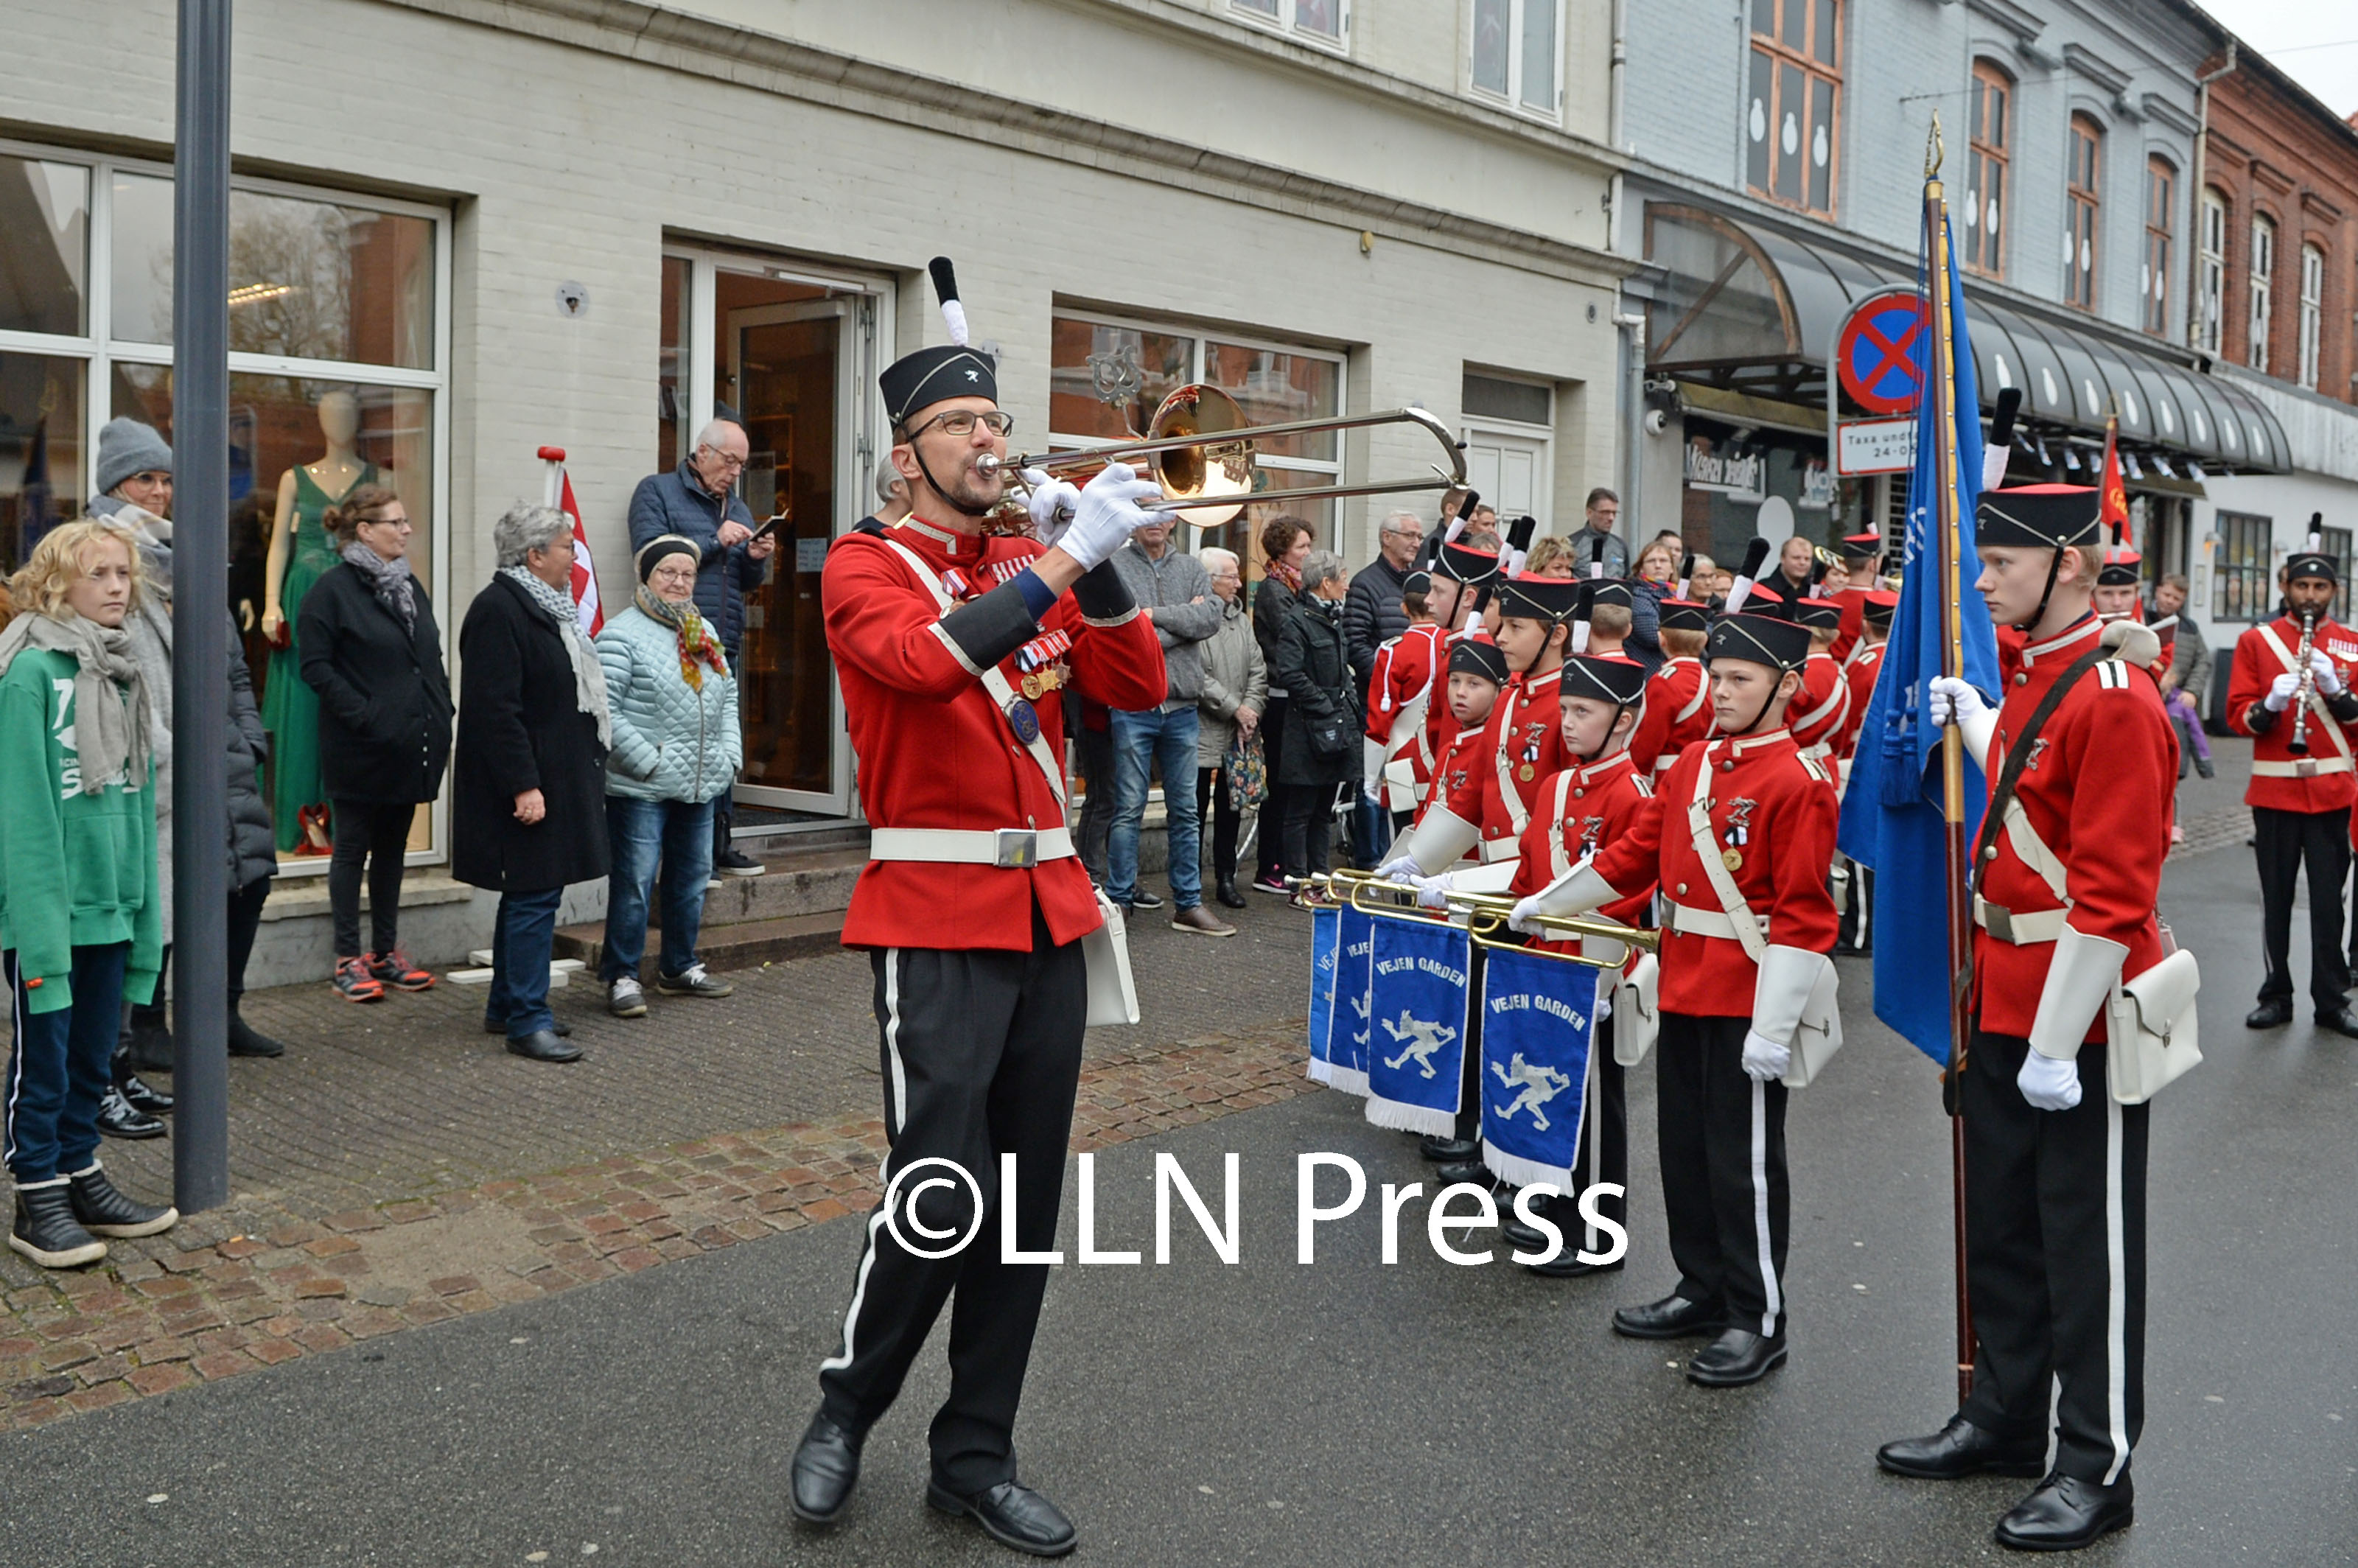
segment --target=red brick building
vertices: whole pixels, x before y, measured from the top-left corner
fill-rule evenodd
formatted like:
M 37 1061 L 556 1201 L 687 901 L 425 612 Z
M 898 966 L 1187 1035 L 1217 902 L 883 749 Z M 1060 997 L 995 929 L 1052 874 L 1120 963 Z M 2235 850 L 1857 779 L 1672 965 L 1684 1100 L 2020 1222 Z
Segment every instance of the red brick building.
M 2226 360 L 2347 404 L 2358 400 L 2358 124 L 2343 121 L 2256 52 L 2246 47 L 2209 88 L 2208 124 L 2195 202 L 2190 330 L 2194 344 Z M 2205 64 L 2206 73 L 2227 64 L 2223 52 Z

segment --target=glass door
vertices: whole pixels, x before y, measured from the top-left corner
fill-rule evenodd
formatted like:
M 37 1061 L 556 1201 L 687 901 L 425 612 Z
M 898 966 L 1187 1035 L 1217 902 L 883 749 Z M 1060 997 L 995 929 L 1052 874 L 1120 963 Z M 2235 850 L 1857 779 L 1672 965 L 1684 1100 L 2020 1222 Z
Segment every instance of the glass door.
M 855 300 L 838 297 L 724 309 L 722 326 L 734 413 L 746 429 L 752 453 L 741 481 L 743 496 L 757 520 L 784 513 L 768 582 L 748 596 L 739 692 L 745 758 L 737 797 L 750 804 L 835 816 L 849 812 L 850 767 L 821 610 L 820 578 L 828 544 L 857 512 L 849 505 L 859 495 L 854 377 L 857 363 Z

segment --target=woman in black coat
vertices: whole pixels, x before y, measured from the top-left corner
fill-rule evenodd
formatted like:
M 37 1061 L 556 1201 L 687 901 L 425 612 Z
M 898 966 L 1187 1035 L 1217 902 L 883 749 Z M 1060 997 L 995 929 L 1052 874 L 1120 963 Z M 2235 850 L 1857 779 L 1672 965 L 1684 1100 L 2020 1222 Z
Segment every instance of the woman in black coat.
M 1360 759 L 1361 714 L 1347 652 L 1341 613 L 1348 585 L 1341 557 L 1328 551 L 1310 553 L 1302 568 L 1303 589 L 1280 637 L 1270 684 L 1283 686 L 1288 694 L 1277 777 L 1288 787 L 1282 831 L 1284 873 L 1297 878 L 1326 871 L 1330 822 L 1337 786 L 1357 776 Z
M 602 669 L 573 611 L 569 588 L 574 549 L 570 521 L 552 507 L 519 505 L 502 516 L 492 533 L 501 568 L 470 607 L 460 638 L 467 699 L 459 718 L 453 803 L 453 871 L 459 880 L 502 894 L 492 944 L 494 971 L 485 1025 L 506 1033 L 509 1052 L 537 1060 L 572 1061 L 581 1053 L 559 1038 L 547 1002 L 547 979 L 557 907 L 567 884 L 606 877 L 609 866 L 604 796 L 609 727 Z
M 451 699 L 430 602 L 406 559 L 412 529 L 402 501 L 384 486 L 360 485 L 322 517 L 325 527 L 342 546 L 343 562 L 327 570 L 304 598 L 297 621 L 302 679 L 319 694 L 321 777 L 330 806 L 333 847 L 329 880 L 337 959 L 332 984 L 339 996 L 354 1002 L 379 1000 L 386 986 L 418 991 L 435 984 L 434 975 L 410 962 L 397 942 L 398 906 L 407 842 L 416 806 L 438 795 L 450 748 Z M 363 954 L 358 936 L 362 863 L 367 862 L 373 946 Z
M 1266 771 L 1266 791 L 1257 824 L 1259 867 L 1252 885 L 1265 892 L 1284 892 L 1283 823 L 1290 792 L 1281 776 L 1287 694 L 1276 673 L 1279 646 L 1284 628 L 1291 620 L 1302 583 L 1300 568 L 1314 546 L 1314 531 L 1307 520 L 1282 514 L 1264 524 L 1260 539 L 1267 575 L 1252 589 L 1251 610 L 1254 633 L 1269 675 L 1268 704 L 1260 726 Z

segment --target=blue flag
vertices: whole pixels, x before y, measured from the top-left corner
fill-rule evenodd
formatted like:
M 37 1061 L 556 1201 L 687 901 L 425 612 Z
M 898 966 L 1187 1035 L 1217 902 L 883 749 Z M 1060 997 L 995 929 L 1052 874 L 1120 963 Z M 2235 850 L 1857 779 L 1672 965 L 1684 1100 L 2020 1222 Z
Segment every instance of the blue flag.
M 1366 1064 L 1368 1095 L 1365 1116 L 1372 1125 L 1442 1137 L 1451 1136 L 1460 1107 L 1470 1019 L 1473 952 L 1466 928 L 1436 920 L 1385 915 L 1373 920 L 1369 998 L 1373 1027 Z
M 1837 835 L 1841 851 L 1876 872 L 1872 917 L 1875 1015 L 1940 1064 L 1951 1059 L 1945 835 L 1940 759 L 1941 731 L 1925 718 L 1929 686 L 1943 670 L 1938 505 L 1942 440 L 1931 396 L 1921 396 L 1908 498 L 1903 580 L 1887 651 L 1861 728 Z M 2001 691 L 1996 638 L 1986 608 L 1970 585 L 1979 570 L 1973 529 L 1983 461 L 1978 392 L 1961 286 L 1952 268 L 1947 280 L 1952 322 L 1952 365 L 1957 427 L 1954 435 L 1963 678 L 1987 695 Z M 1969 755 L 1965 764 L 1964 819 L 1969 832 L 1978 824 L 1985 798 L 1985 782 Z M 1914 355 L 1920 388 L 1942 372 L 1936 333 L 1927 324 Z M 1929 271 L 1930 226 L 1920 275 Z
M 1340 911 L 1336 906 L 1324 904 L 1314 907 L 1312 914 L 1312 972 L 1307 1030 L 1308 1050 L 1307 1076 L 1323 1084 L 1331 1080 L 1331 1035 L 1339 943 Z
M 1563 1193 L 1577 1194 L 1581 1185 L 1574 1171 L 1590 1083 L 1597 971 L 1531 950 L 1494 948 L 1486 957 L 1481 1021 L 1483 1156 L 1491 1172 L 1516 1186 L 1549 1182 Z

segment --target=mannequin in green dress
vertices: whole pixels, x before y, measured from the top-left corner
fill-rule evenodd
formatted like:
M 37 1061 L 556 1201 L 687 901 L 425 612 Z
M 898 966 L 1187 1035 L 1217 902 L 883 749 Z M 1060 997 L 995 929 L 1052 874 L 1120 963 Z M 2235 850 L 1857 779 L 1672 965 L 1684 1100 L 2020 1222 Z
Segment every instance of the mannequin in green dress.
M 272 738 L 270 766 L 273 816 L 277 847 L 282 853 L 297 850 L 304 841 L 300 816 L 305 807 L 324 806 L 319 741 L 319 697 L 299 676 L 300 650 L 294 639 L 302 598 L 321 575 L 338 563 L 341 554 L 322 525 L 322 514 L 359 484 L 384 482 L 375 467 L 356 453 L 361 410 L 354 395 L 338 390 L 321 397 L 317 411 L 328 448 L 322 458 L 289 470 L 281 481 L 265 570 L 265 636 L 273 643 L 261 719 Z

